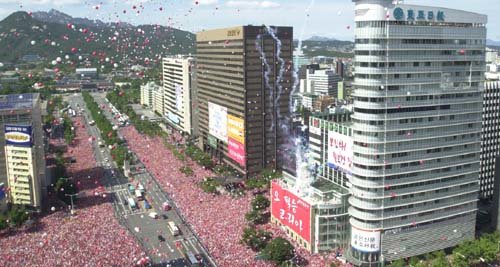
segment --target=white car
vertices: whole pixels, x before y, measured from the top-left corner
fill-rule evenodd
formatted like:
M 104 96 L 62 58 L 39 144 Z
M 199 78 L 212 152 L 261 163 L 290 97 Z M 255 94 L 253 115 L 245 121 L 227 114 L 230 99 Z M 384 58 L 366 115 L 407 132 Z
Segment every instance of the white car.
M 152 219 L 157 219 L 158 218 L 158 214 L 155 212 L 151 212 L 150 214 L 149 212 L 149 217 L 154 218 Z

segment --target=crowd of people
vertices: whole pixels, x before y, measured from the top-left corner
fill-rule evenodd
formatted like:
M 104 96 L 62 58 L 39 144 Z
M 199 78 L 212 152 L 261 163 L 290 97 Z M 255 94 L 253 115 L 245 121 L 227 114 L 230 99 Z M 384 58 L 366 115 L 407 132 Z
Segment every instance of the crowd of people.
M 133 266 L 146 255 L 131 234 L 115 219 L 112 206 L 109 197 L 101 184 L 102 170 L 97 167 L 92 151 L 88 135 L 81 118 L 76 117 L 74 121 L 76 136 L 72 144 L 67 147 L 64 157 L 74 157 L 77 161 L 67 167 L 68 176 L 78 188 L 78 196 L 73 207 L 57 199 L 54 193 L 49 194 L 50 208 L 37 218 L 33 224 L 19 229 L 0 232 L 0 255 L 2 266 Z M 63 140 L 50 140 L 53 145 L 61 145 Z M 70 209 L 74 208 L 75 214 L 71 216 Z M 54 162 L 49 159 L 54 155 L 48 157 L 48 162 Z
M 184 161 L 177 158 L 166 146 L 162 145 L 163 141 L 160 137 L 152 138 L 139 134 L 134 127 L 126 127 L 120 131 L 128 142 L 131 150 L 136 153 L 149 172 L 153 174 L 163 188 L 175 202 L 182 214 L 200 238 L 203 244 L 219 266 L 272 266 L 269 262 L 254 259 L 257 254 L 240 242 L 243 230 L 248 225 L 244 215 L 250 210 L 250 205 L 253 195 L 249 194 L 235 198 L 226 194 L 217 195 L 206 193 L 200 188 L 199 184 L 205 177 L 214 177 L 213 173 L 188 159 Z M 298 256 L 311 266 L 324 266 L 328 262 L 332 262 L 332 256 L 326 257 L 318 255 L 313 255 L 295 245 Z M 268 224 L 263 227 L 272 232 L 274 236 L 285 236 L 284 232 L 275 225 Z M 187 165 L 194 171 L 193 175 L 187 176 L 180 171 L 181 167 Z M 180 136 L 172 134 L 168 137 L 173 144 L 182 142 Z

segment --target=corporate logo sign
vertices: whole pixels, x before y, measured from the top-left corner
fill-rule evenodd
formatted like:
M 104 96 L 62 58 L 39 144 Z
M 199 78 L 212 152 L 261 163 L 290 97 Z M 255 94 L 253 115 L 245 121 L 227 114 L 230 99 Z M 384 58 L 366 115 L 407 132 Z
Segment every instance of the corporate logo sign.
M 32 127 L 30 126 L 14 125 L 5 125 L 4 127 L 6 144 L 9 145 L 29 147 L 32 146 Z
M 400 7 L 396 7 L 393 12 L 393 15 L 395 19 L 401 21 L 405 20 L 410 21 L 435 21 L 444 22 L 445 20 L 445 13 L 442 11 L 435 11 L 415 10 L 411 9 L 405 10 Z

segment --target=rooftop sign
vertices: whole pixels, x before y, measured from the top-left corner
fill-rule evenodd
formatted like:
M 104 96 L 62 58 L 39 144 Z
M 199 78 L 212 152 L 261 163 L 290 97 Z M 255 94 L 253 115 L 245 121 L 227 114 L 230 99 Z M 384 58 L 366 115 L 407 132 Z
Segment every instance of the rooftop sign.
M 396 20 L 400 20 L 400 21 L 404 20 L 409 21 L 433 21 L 444 22 L 445 20 L 445 15 L 444 11 L 430 11 L 420 10 L 408 9 L 405 11 L 402 7 L 398 7 L 393 10 L 393 15 Z

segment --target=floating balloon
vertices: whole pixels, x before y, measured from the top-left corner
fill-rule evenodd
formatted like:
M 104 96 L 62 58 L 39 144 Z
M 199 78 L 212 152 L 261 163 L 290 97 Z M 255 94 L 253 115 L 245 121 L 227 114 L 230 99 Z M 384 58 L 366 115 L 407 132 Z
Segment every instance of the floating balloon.
M 36 43 L 36 41 L 32 40 L 31 43 L 31 45 L 35 45 Z

